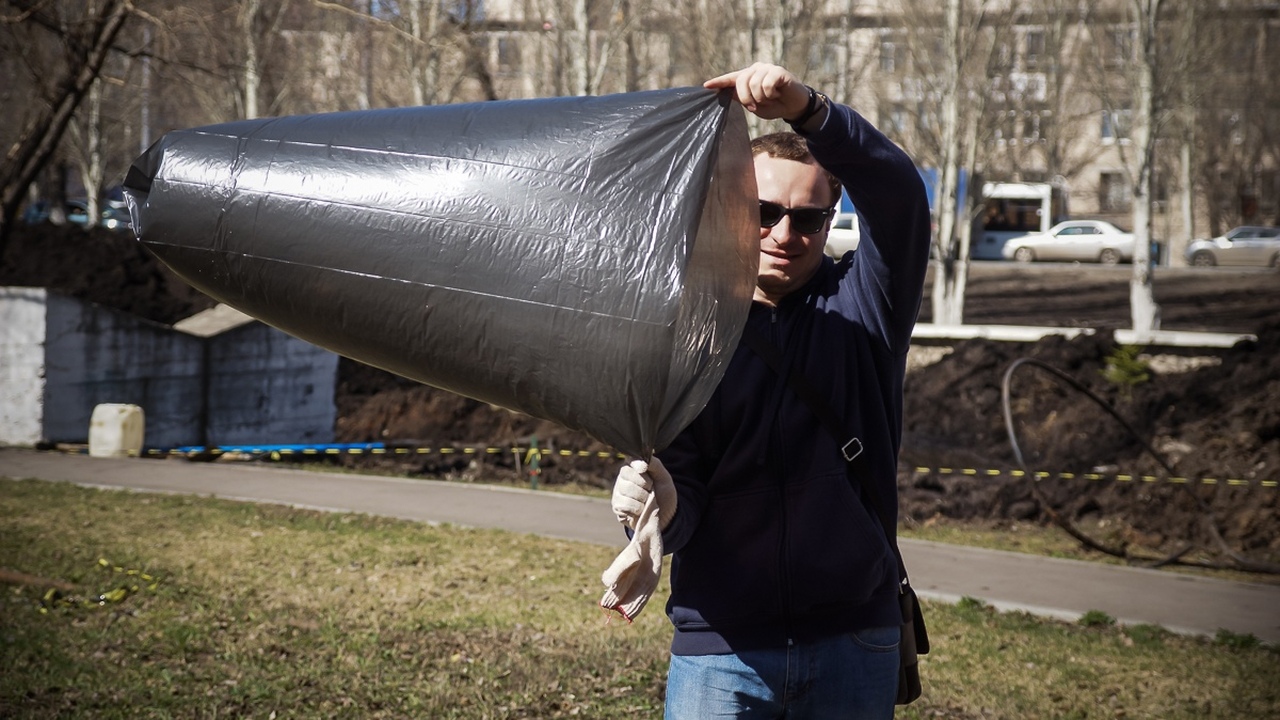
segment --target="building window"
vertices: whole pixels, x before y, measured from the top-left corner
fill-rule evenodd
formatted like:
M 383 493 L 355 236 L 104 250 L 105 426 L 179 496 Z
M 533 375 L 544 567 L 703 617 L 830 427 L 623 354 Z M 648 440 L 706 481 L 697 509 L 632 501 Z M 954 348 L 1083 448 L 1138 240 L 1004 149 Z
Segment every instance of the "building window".
M 476 23 L 485 19 L 485 10 L 483 0 L 444 0 L 440 5 L 452 20 L 462 24 Z
M 1024 67 L 1028 70 L 1032 70 L 1040 68 L 1041 64 L 1044 60 L 1045 44 L 1045 36 L 1043 31 L 1035 30 L 1026 33 L 1025 41 L 1026 43 L 1026 50 L 1024 58 Z
M 1118 141 L 1126 141 L 1130 139 L 1130 135 L 1132 123 L 1132 110 L 1127 108 L 1111 110 L 1102 111 L 1100 135 L 1103 143 L 1112 143 Z
M 1114 68 L 1126 67 L 1135 59 L 1134 50 L 1134 30 L 1128 28 L 1118 29 L 1111 30 L 1108 36 L 1105 59 L 1108 66 Z
M 939 111 L 942 103 L 932 100 L 926 99 L 918 102 L 916 108 L 916 115 L 915 113 L 917 127 L 924 130 L 942 127 L 942 121 Z
M 997 39 L 993 64 L 993 70 L 999 74 L 1005 73 L 1012 70 L 1013 62 L 1013 51 L 1008 41 L 1004 39 Z
M 1261 212 L 1274 216 L 1280 208 L 1280 171 L 1274 170 L 1264 170 L 1259 173 L 1258 181 L 1259 191 L 1259 203 Z
M 1040 124 L 1040 116 L 1039 112 L 1032 110 L 1024 110 L 1022 114 L 1022 140 L 1028 143 L 1037 141 L 1041 139 Z
M 809 57 L 808 67 L 817 70 L 827 77 L 836 77 L 841 63 L 841 59 L 844 55 L 844 47 L 838 36 L 827 35 L 819 42 L 812 43 L 809 47 Z
M 1018 72 L 1009 74 L 1008 78 L 1010 95 L 1018 97 L 1031 102 L 1045 102 L 1047 89 L 1047 80 L 1044 73 L 1026 73 Z
M 997 113 L 997 123 L 995 131 L 995 135 L 996 139 L 999 144 L 1008 144 L 1016 141 L 1016 127 L 1018 115 L 1018 111 L 1014 110 L 1004 110 Z
M 1170 190 L 1170 184 L 1168 178 L 1168 173 L 1161 169 L 1153 172 L 1151 180 L 1151 201 L 1158 204 L 1167 204 L 1169 200 Z
M 1037 140 L 1042 141 L 1050 141 L 1054 136 L 1055 127 L 1053 110 L 1042 109 L 1038 111 L 1038 131 Z
M 1124 172 L 1104 172 L 1100 174 L 1099 187 L 1099 210 L 1103 212 L 1121 212 L 1130 210 L 1132 206 L 1132 195 L 1130 186 Z
M 519 39 L 515 34 L 503 34 L 496 37 L 496 68 L 499 74 L 511 74 L 519 71 L 521 64 L 521 57 Z
M 885 34 L 880 37 L 880 50 L 879 63 L 881 71 L 887 73 L 905 72 L 906 66 L 906 44 L 891 34 Z
M 908 125 L 910 121 L 905 108 L 901 103 L 894 103 L 890 109 L 887 117 L 881 119 L 881 125 L 887 129 L 887 134 L 901 137 L 907 134 Z

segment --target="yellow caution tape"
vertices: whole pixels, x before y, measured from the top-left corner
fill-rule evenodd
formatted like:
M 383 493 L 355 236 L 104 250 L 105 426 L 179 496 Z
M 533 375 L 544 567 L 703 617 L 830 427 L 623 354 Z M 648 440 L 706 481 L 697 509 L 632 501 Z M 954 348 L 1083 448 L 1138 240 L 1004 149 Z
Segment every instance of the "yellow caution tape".
M 1150 484 L 1161 483 L 1217 485 L 1224 484 L 1231 486 L 1256 486 L 1274 489 L 1280 486 L 1280 482 L 1273 480 L 1253 480 L 1238 478 L 1223 479 L 1211 477 L 1199 478 L 1177 477 L 1161 477 L 1150 475 L 1136 475 L 1119 473 L 1111 474 L 1092 472 L 1085 473 L 1037 471 L 1030 473 L 1020 470 L 1012 470 L 936 467 L 914 467 L 915 472 L 923 474 L 952 475 L 999 477 L 1006 476 L 1014 478 L 1031 477 L 1037 480 L 1044 480 L 1052 478 L 1065 480 L 1078 479 L 1097 481 L 1111 480 L 1124 483 L 1140 482 Z
M 420 446 L 416 447 L 375 448 L 316 448 L 294 449 L 288 448 L 246 447 L 230 451 L 219 448 L 204 450 L 170 450 L 148 449 L 142 453 L 130 452 L 131 456 L 147 455 L 151 457 L 172 456 L 192 457 L 203 455 L 219 456 L 233 452 L 249 455 L 263 455 L 273 460 L 279 460 L 298 455 L 308 456 L 325 455 L 373 455 L 442 454 L 487 455 L 514 454 L 523 456 L 526 462 L 535 458 L 539 459 L 551 456 L 610 459 L 627 459 L 626 455 L 617 452 L 515 447 L 486 447 L 470 446 L 454 447 L 444 446 L 440 447 Z
M 40 600 L 39 613 L 46 614 L 53 608 L 95 608 L 121 603 L 130 596 L 141 591 L 144 586 L 132 583 L 118 585 L 114 588 L 93 597 L 81 597 L 67 594 L 57 588 L 51 588 L 43 594 Z M 159 582 L 154 576 L 137 569 L 129 569 L 110 563 L 106 558 L 99 558 L 97 562 L 98 566 L 113 573 L 135 578 L 146 583 L 145 588 L 149 590 L 155 590 Z
M 490 455 L 511 454 L 523 459 L 525 464 L 551 456 L 624 460 L 629 456 L 617 452 L 562 449 L 556 450 L 534 447 L 486 447 L 465 445 L 460 447 L 432 446 L 383 448 L 267 449 L 248 448 L 242 451 L 249 454 L 261 454 L 273 460 L 283 460 L 296 455 L 311 456 L 322 454 L 332 456 L 341 455 L 388 454 Z M 1125 483 L 1139 482 L 1149 484 L 1159 483 L 1246 486 L 1273 488 L 1280 487 L 1280 481 L 1267 479 L 1163 477 L 1146 475 L 1036 471 L 1031 472 L 1015 469 L 956 468 L 941 466 L 936 468 L 916 467 L 915 472 L 928 474 L 1018 478 L 1031 477 L 1037 480 L 1058 479 L 1064 480 L 1079 479 L 1099 481 L 1109 480 Z M 216 448 L 207 451 L 147 450 L 146 454 L 152 456 L 191 456 L 205 454 L 220 455 L 226 452 Z

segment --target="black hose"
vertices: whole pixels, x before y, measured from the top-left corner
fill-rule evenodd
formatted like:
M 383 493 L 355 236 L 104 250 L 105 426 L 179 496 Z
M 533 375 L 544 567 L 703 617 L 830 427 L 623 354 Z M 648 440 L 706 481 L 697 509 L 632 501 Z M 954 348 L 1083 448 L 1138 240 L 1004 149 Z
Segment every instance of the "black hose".
M 1076 380 L 1057 368 L 1035 358 L 1022 358 L 1011 363 L 1004 374 L 1001 387 L 1002 409 L 1009 440 L 1018 466 L 1029 476 L 1033 475 L 1024 460 L 1013 421 L 1010 398 L 1011 379 L 1017 369 L 1024 365 L 1034 366 L 1047 372 L 1087 397 L 1115 419 L 1170 476 L 1176 473 L 1165 460 L 1114 407 Z M 1181 556 L 1186 550 L 1164 559 L 1161 564 L 1175 563 L 1217 569 L 1243 569 L 1257 572 L 1280 573 L 1280 566 L 1250 560 L 1231 550 L 1219 532 L 1211 508 L 1197 495 L 1184 485 L 1184 490 L 1189 493 L 1204 514 L 1207 529 L 1222 553 L 1231 559 L 1233 564 L 1229 565 L 1182 560 Z M 1128 560 L 1133 560 L 1125 548 L 1108 547 L 1090 537 L 1057 511 L 1040 490 L 1037 483 L 1032 483 L 1032 492 L 1053 521 L 1069 534 L 1089 547 Z

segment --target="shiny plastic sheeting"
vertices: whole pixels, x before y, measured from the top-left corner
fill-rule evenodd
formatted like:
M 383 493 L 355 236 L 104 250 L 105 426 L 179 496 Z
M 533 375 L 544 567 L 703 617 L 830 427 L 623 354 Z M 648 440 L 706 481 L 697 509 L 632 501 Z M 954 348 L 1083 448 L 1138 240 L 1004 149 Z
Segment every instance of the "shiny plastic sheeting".
M 724 94 L 688 88 L 607 96 L 497 102 L 249 120 L 168 133 L 133 164 L 124 185 L 134 227 L 146 247 L 196 288 L 277 328 L 343 355 L 428 384 L 584 431 L 624 452 L 643 457 L 668 444 L 708 401 L 737 343 L 753 291 L 758 257 L 755 187 L 743 110 Z

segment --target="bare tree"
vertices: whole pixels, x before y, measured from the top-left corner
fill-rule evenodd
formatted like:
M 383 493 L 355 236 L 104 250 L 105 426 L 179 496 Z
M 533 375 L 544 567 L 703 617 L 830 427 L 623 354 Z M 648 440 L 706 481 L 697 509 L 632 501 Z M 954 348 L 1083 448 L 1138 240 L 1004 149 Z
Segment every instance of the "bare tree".
M 81 173 L 81 180 L 86 192 L 86 222 L 92 225 L 101 214 L 100 200 L 105 178 L 105 169 L 103 155 L 102 109 L 103 81 L 99 76 L 90 85 L 86 103 L 82 108 L 83 112 L 76 114 L 85 117 L 81 127 L 74 122 L 68 126 L 69 134 L 79 144 L 83 146 L 85 158 L 79 165 Z
M 1274 40 L 1278 10 L 1275 6 L 1248 0 L 1230 0 L 1204 10 L 1197 21 L 1198 44 L 1213 62 L 1198 73 L 1196 105 L 1194 182 L 1205 204 L 1209 235 L 1218 235 L 1234 225 L 1280 223 L 1280 130 L 1275 109 L 1280 100 L 1280 88 L 1275 87 L 1275 55 Z
M 905 134 L 919 162 L 937 169 L 937 181 L 934 191 L 935 246 L 932 255 L 934 286 L 931 296 L 934 323 L 959 324 L 963 322 L 964 295 L 969 265 L 970 217 L 968 197 L 960 194 L 960 175 L 967 172 L 971 183 L 974 170 L 980 161 L 979 147 L 985 105 L 990 92 L 996 29 L 1008 21 L 1001 5 L 985 0 L 946 0 L 940 16 L 934 3 L 923 0 L 904 0 L 898 33 L 885 41 L 893 44 L 882 49 L 882 66 L 896 73 L 885 87 L 884 102 L 893 108 L 893 113 L 911 117 L 910 126 L 890 128 Z M 908 71 L 898 71 L 897 42 L 906 43 Z
M 32 22 L 60 34 L 66 45 L 67 63 L 62 76 L 57 81 L 51 103 L 33 117 L 23 129 L 16 143 L 8 150 L 0 167 L 0 258 L 2 258 L 14 220 L 27 188 L 54 153 L 79 104 L 90 90 L 98 76 L 115 39 L 131 14 L 132 8 L 126 0 L 104 0 L 95 8 L 87 9 L 85 16 L 64 32 L 58 18 L 45 15 L 40 3 L 29 0 L 9 0 L 9 6 L 21 13 L 21 22 Z
M 623 24 L 622 33 L 623 50 L 624 80 L 622 91 L 627 92 L 634 92 L 640 89 L 640 58 L 637 46 L 638 42 L 637 24 L 635 21 L 636 15 L 633 9 L 633 0 L 621 0 L 619 7 L 619 13 Z
M 409 61 L 409 72 L 414 105 L 423 105 L 437 100 L 440 66 L 440 54 L 437 43 L 437 37 L 441 22 L 440 3 L 433 0 L 409 0 L 406 4 L 411 41 L 407 45 L 406 53 Z
M 572 36 L 572 42 L 570 46 L 572 73 L 572 94 L 579 95 L 586 95 L 590 93 L 591 62 L 591 31 L 587 0 L 573 0 L 572 17 L 573 21 Z
M 1111 47 L 1114 52 L 1099 53 L 1100 63 L 1105 58 L 1120 62 L 1114 73 L 1099 73 L 1099 82 L 1095 85 L 1105 113 L 1112 118 L 1126 117 L 1128 141 L 1115 143 L 1128 183 L 1134 239 L 1133 273 L 1130 282 L 1131 325 L 1138 333 L 1148 333 L 1160 328 L 1159 306 L 1154 301 L 1151 272 L 1152 206 L 1152 185 L 1156 144 L 1163 122 L 1166 99 L 1158 95 L 1158 73 L 1163 73 L 1159 24 L 1163 0 L 1124 0 L 1114 12 L 1115 3 L 1095 0 L 1094 13 L 1089 26 L 1102 47 Z
M 240 101 L 243 118 L 255 118 L 259 116 L 259 97 L 261 81 L 261 61 L 259 56 L 258 17 L 261 6 L 261 0 L 243 0 L 239 12 L 239 22 L 243 51 L 242 79 L 241 83 L 242 93 Z
M 1208 19 L 1207 14 L 1196 2 L 1173 6 L 1172 18 L 1174 28 L 1170 35 L 1173 41 L 1169 46 L 1173 54 L 1168 63 L 1178 87 L 1171 97 L 1171 101 L 1176 104 L 1176 112 L 1173 117 L 1178 145 L 1178 170 L 1179 208 L 1183 230 L 1178 236 L 1169 238 L 1168 252 L 1171 257 L 1180 257 L 1194 232 L 1196 207 L 1193 181 L 1197 159 L 1195 150 L 1197 130 L 1196 126 L 1197 108 L 1202 100 L 1202 83 L 1212 57 L 1221 56 L 1212 50 L 1206 42 L 1214 33 L 1205 33 L 1199 25 Z
M 968 247 L 960 248 L 953 240 L 956 214 L 959 165 L 959 103 L 962 57 L 960 21 L 961 17 L 961 0 L 946 0 L 942 33 L 943 59 L 941 86 L 941 176 L 937 196 L 937 234 L 935 240 L 939 251 L 934 254 L 934 287 L 932 295 L 934 323 L 959 325 L 962 321 L 963 285 L 967 276 Z
M 1135 67 L 1136 82 L 1133 145 L 1136 157 L 1133 180 L 1133 229 L 1135 245 L 1130 293 L 1132 324 L 1135 331 L 1146 333 L 1160 329 L 1160 307 L 1155 303 L 1152 286 L 1150 254 L 1152 236 L 1151 229 L 1152 175 L 1160 121 L 1156 95 L 1156 74 L 1161 58 L 1158 25 L 1163 0 L 1130 0 L 1130 10 L 1137 25 L 1139 50 Z

